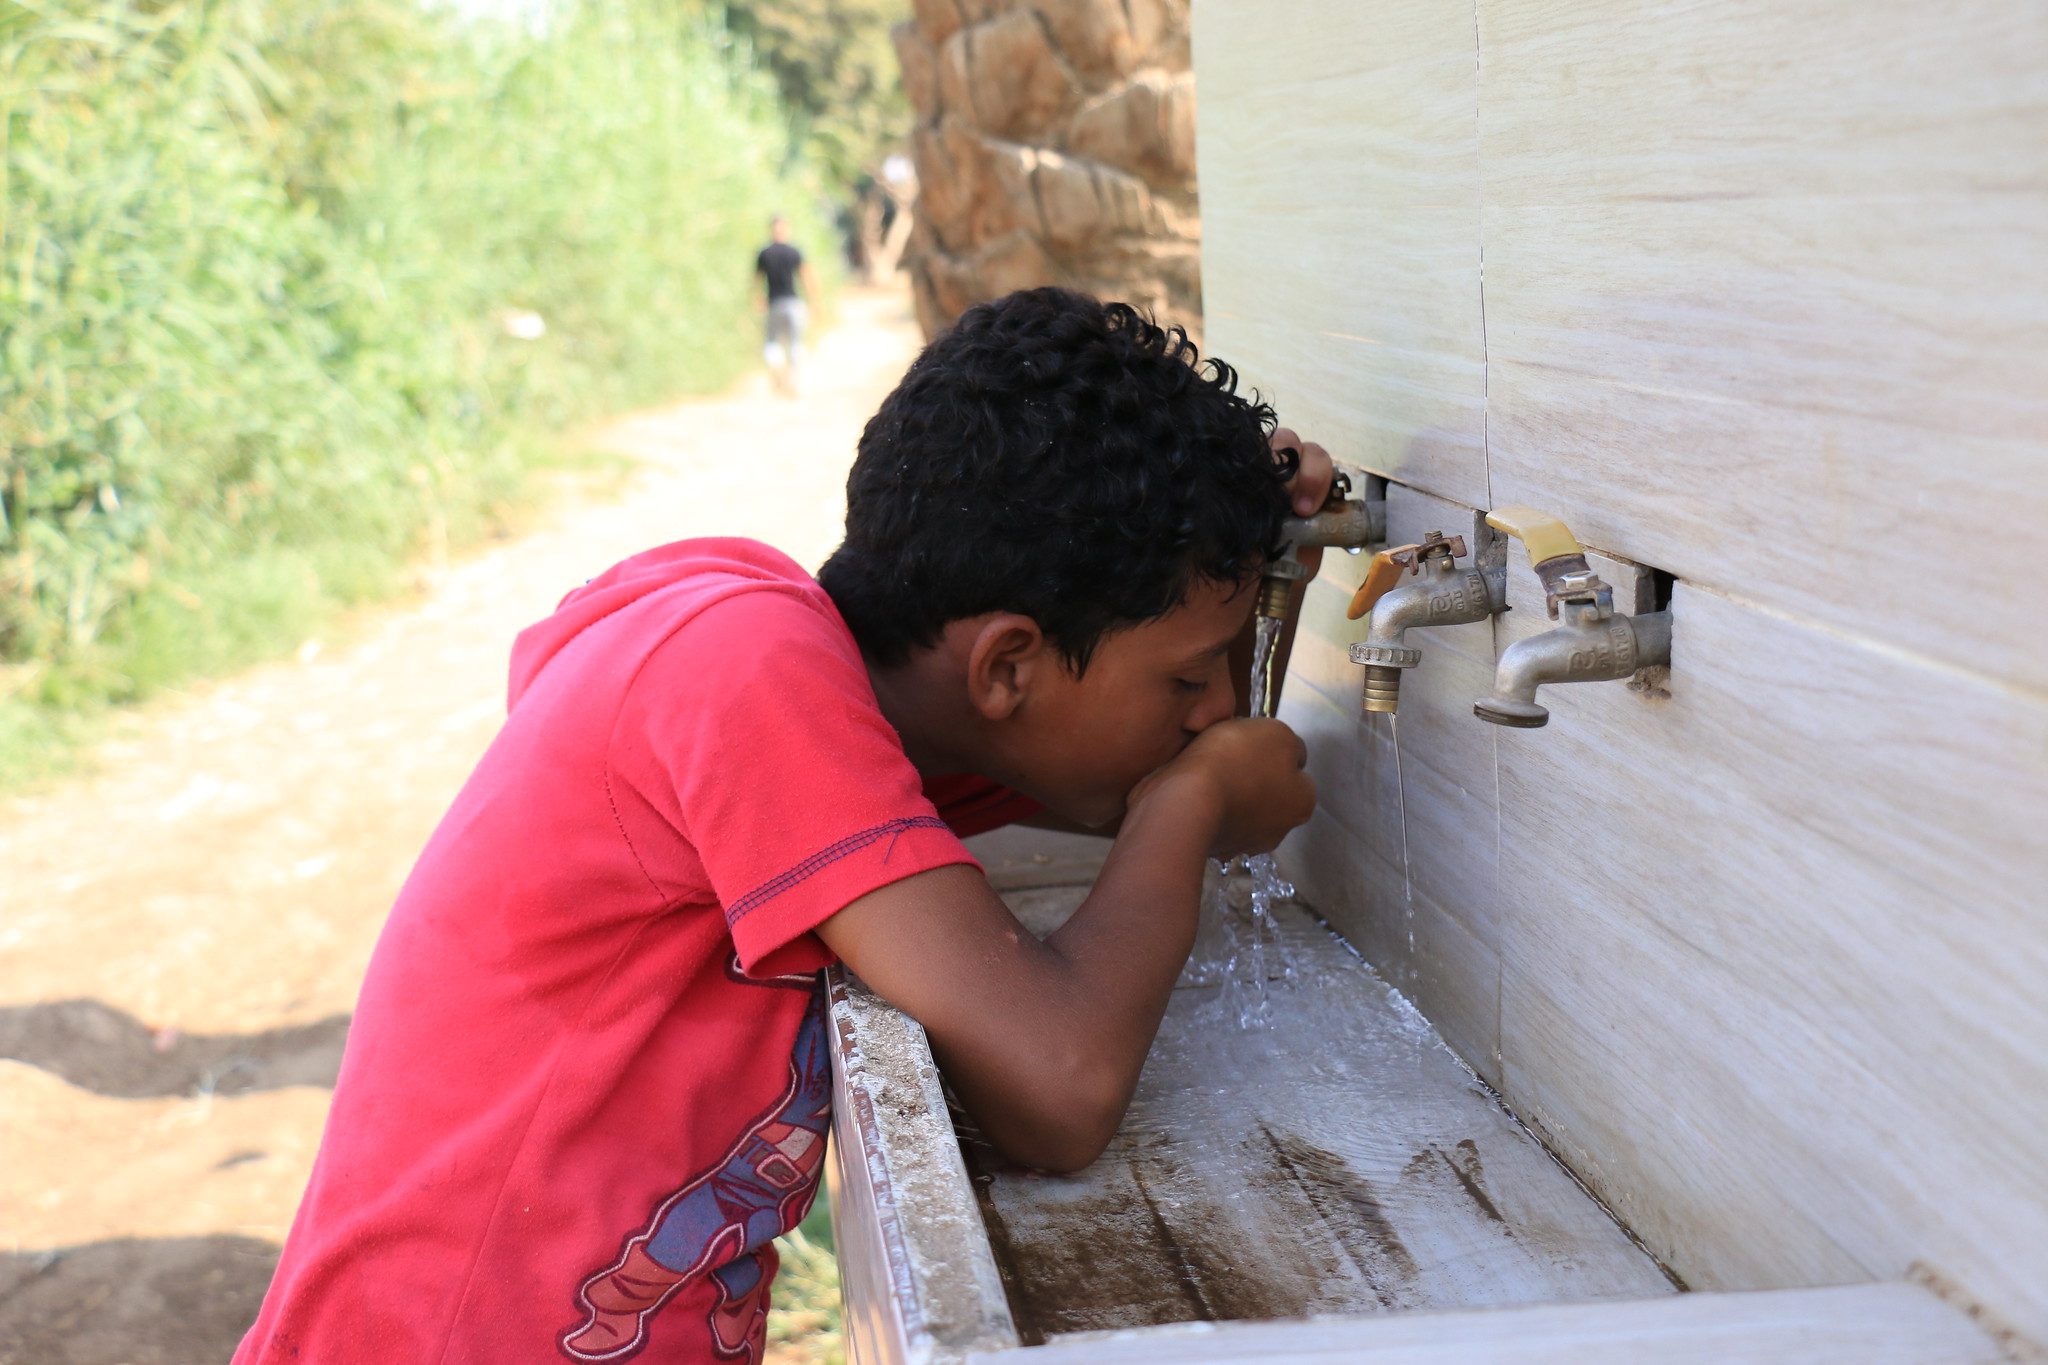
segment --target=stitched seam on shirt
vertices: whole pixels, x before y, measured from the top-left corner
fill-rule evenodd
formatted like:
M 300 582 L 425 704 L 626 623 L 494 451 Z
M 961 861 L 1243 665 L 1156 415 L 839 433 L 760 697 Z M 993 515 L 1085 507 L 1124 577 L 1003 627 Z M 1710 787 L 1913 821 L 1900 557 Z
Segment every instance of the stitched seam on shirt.
M 633 860 L 655 894 L 658 901 L 664 899 L 664 892 L 644 863 L 622 819 L 615 796 L 608 762 L 603 778 L 603 783 L 612 818 Z
M 882 840 L 916 828 L 949 829 L 947 822 L 936 816 L 918 816 L 892 820 L 843 838 L 762 884 L 733 902 L 724 913 L 729 926 L 736 925 L 743 917 L 837 862 Z

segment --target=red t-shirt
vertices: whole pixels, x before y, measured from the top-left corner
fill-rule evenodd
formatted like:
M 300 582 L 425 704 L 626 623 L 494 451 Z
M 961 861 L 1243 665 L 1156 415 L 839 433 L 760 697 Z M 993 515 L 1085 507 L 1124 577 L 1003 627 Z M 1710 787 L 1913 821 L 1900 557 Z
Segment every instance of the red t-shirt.
M 542 1360 L 759 1361 L 777 1236 L 801 1219 L 815 1195 L 832 1101 L 819 971 L 832 957 L 812 929 L 855 898 L 904 876 L 972 859 L 958 839 L 1037 808 L 981 778 L 942 779 L 927 792 L 877 705 L 855 642 L 825 592 L 786 556 L 756 542 L 686 541 L 631 558 L 575 592 L 515 644 L 509 719 L 435 833 L 401 893 L 370 963 L 313 1174 L 261 1313 L 234 1360 L 371 1365 L 519 1365 Z

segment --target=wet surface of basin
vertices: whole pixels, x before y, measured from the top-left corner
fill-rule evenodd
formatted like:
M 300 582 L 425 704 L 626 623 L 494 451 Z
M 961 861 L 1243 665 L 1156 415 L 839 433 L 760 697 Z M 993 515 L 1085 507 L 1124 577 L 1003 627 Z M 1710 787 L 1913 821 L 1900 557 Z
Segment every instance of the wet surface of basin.
M 1268 1024 L 1245 1030 L 1214 986 L 1177 989 L 1125 1123 L 1103 1158 L 1077 1176 L 1053 1177 L 1013 1167 L 967 1133 L 962 1146 L 1020 1338 L 1029 1345 L 1072 1333 L 1162 1324 L 1646 1297 L 1674 1292 L 1663 1272 L 1508 1113 L 1406 1001 L 1306 910 L 1289 903 L 1278 914 L 1282 952 L 1268 955 Z M 1010 891 L 1005 899 L 1034 932 L 1048 933 L 1087 893 L 1079 886 Z

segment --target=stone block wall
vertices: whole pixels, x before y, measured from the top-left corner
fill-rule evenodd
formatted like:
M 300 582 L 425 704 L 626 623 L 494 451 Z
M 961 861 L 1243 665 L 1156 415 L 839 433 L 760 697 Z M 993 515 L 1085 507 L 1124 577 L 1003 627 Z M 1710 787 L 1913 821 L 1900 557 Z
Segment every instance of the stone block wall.
M 948 325 L 965 307 L 1024 287 L 1052 283 L 1134 303 L 1168 322 L 1200 330 L 1199 228 L 1194 153 L 1195 106 L 1189 43 L 1189 0 L 915 0 L 915 17 L 894 30 L 906 91 L 918 117 L 911 145 L 921 188 L 909 258 L 920 320 L 928 335 Z

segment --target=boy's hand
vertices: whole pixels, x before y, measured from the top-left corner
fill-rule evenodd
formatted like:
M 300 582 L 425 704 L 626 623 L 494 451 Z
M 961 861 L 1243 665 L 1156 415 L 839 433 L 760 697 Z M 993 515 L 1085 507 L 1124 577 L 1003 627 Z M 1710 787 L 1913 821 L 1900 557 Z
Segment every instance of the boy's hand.
M 1278 720 L 1233 720 L 1214 724 L 1134 790 L 1121 829 L 1092 892 L 1071 918 L 1042 943 L 1024 930 L 974 866 L 946 866 L 922 872 L 863 895 L 817 928 L 818 934 L 873 990 L 923 1024 L 938 1061 L 985 1137 L 1016 1162 L 1057 1171 L 1077 1170 L 1099 1156 L 1124 1115 L 1165 1007 L 1194 940 L 1205 856 L 1268 849 L 1313 811 L 1314 796 L 1301 741 Z
M 1172 784 L 1187 781 L 1205 783 L 1217 805 L 1217 827 L 1210 851 L 1217 858 L 1271 851 L 1289 831 L 1309 820 L 1316 803 L 1315 784 L 1305 771 L 1307 746 L 1284 722 L 1270 719 L 1232 719 L 1208 727 L 1178 756 L 1139 783 L 1127 801 L 1127 810 L 1135 811 L 1144 801 Z
M 1318 443 L 1303 441 L 1293 429 L 1280 426 L 1269 439 L 1270 448 L 1277 452 L 1293 448 L 1299 455 L 1299 466 L 1287 486 L 1291 499 L 1291 513 L 1298 517 L 1308 517 L 1320 510 L 1331 489 L 1336 473 L 1334 463 L 1327 450 Z M 1296 557 L 1307 570 L 1307 577 L 1313 579 L 1318 572 L 1322 555 L 1322 547 L 1302 547 L 1296 551 Z
M 1287 485 L 1294 515 L 1304 517 L 1312 515 L 1320 509 L 1329 492 L 1335 478 L 1335 465 L 1327 450 L 1318 443 L 1303 441 L 1293 429 L 1280 426 L 1269 439 L 1269 445 L 1276 453 L 1290 448 L 1300 453 L 1297 472 Z

